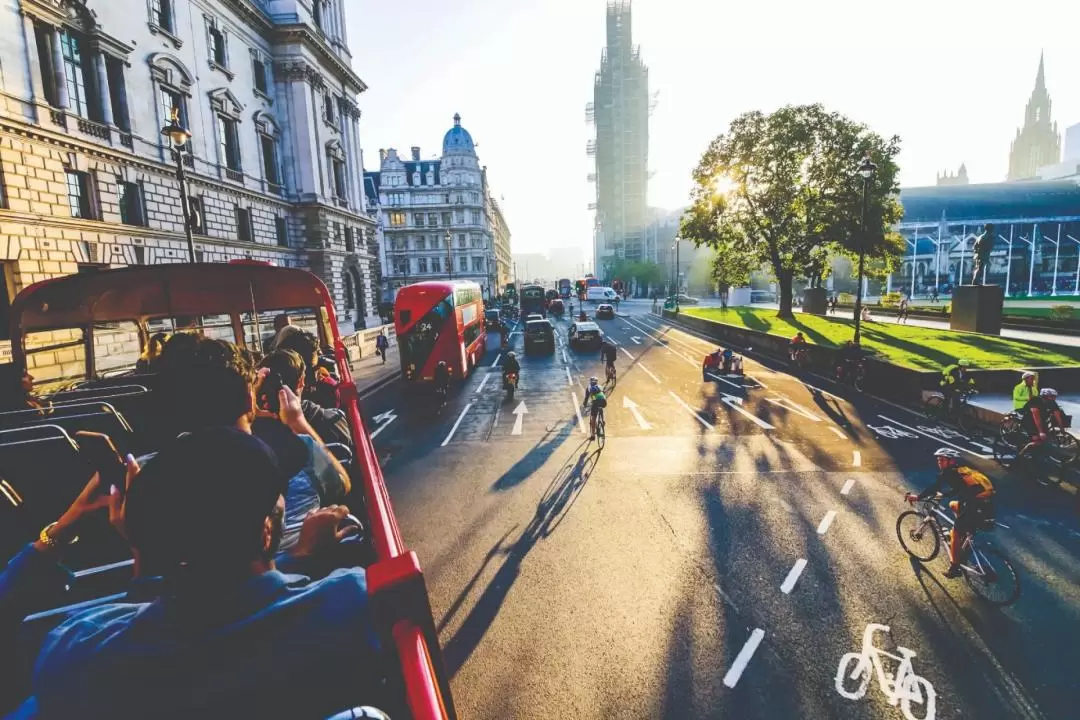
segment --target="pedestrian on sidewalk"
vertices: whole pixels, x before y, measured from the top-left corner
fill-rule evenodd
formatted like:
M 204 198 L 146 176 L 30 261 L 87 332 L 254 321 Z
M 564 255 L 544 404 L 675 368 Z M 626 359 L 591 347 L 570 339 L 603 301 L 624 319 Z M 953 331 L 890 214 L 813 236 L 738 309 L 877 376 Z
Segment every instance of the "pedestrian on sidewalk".
M 385 365 L 387 358 L 387 350 L 389 345 L 388 340 L 385 334 L 385 331 L 380 331 L 379 335 L 376 338 L 376 353 L 381 356 L 382 362 Z

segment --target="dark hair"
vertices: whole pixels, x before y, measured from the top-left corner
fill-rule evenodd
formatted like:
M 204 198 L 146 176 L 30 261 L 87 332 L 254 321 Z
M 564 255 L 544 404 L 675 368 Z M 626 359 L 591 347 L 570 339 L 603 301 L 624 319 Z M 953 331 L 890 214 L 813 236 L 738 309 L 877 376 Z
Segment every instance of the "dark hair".
M 305 365 L 299 354 L 292 350 L 279 348 L 271 353 L 261 362 L 260 367 L 269 369 L 272 374 L 278 375 L 284 384 L 295 390 L 304 374 Z
M 22 379 L 26 373 L 21 366 L 12 363 L 0 364 L 0 411 L 5 411 L 26 409 L 30 406 L 27 393 L 22 387 Z
M 194 345 L 181 356 L 179 352 L 168 359 L 163 368 L 163 384 L 165 404 L 162 410 L 171 416 L 177 431 L 190 431 L 199 428 L 218 425 L 231 426 L 250 409 L 250 400 L 255 378 L 255 372 L 250 353 L 227 341 L 196 336 Z M 166 348 L 171 348 L 176 336 Z
M 319 348 L 318 338 L 313 333 L 306 331 L 289 334 L 278 343 L 277 349 L 291 350 L 297 353 L 306 366 L 311 367 L 316 360 Z

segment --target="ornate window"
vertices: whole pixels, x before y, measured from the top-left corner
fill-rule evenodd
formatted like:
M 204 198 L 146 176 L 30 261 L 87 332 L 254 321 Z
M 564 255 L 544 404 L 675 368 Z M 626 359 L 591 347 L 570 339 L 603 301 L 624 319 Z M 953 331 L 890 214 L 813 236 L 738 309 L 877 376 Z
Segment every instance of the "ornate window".
M 155 53 L 148 58 L 152 80 L 155 84 L 159 111 L 158 128 L 167 124 L 173 108 L 179 109 L 180 124 L 190 129 L 187 101 L 192 96 L 190 91 L 193 84 L 193 76 L 178 59 L 165 53 Z M 162 136 L 162 148 L 169 142 Z
M 220 88 L 209 92 L 211 108 L 216 116 L 218 153 L 218 165 L 224 169 L 225 176 L 234 181 L 243 182 L 242 163 L 239 129 L 240 117 L 243 107 L 228 88 Z
M 347 205 L 347 188 L 345 154 L 338 140 L 332 140 L 326 144 L 326 152 L 330 186 L 334 195 L 337 199 L 339 205 Z
M 267 182 L 269 192 L 280 193 L 283 182 L 279 152 L 280 129 L 272 117 L 264 111 L 257 111 L 254 117 L 255 128 L 259 139 L 263 166 L 263 176 Z

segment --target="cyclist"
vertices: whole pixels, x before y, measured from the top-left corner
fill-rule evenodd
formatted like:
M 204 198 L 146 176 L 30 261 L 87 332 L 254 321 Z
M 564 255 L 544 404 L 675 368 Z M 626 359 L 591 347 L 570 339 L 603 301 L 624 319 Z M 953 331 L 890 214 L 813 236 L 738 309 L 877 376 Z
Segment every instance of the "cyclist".
M 862 353 L 860 347 L 851 340 L 847 340 L 837 353 L 837 379 L 842 382 L 846 380 L 851 374 L 852 368 L 862 359 Z
M 799 351 L 807 346 L 807 342 L 802 331 L 798 331 L 789 341 L 789 353 L 790 359 L 794 362 Z
M 1038 398 L 1039 394 L 1039 390 L 1037 382 L 1037 374 L 1030 371 L 1024 371 L 1021 382 L 1014 387 L 1013 394 L 1013 407 L 1015 412 L 1026 413 L 1029 402 Z
M 444 402 L 448 390 L 450 379 L 450 373 L 448 365 L 445 361 L 440 361 L 437 365 L 434 371 L 434 379 L 436 392 L 443 394 Z
M 606 407 L 607 401 L 603 388 L 599 385 L 598 378 L 594 376 L 590 378 L 588 387 L 585 393 L 585 399 L 583 405 L 583 410 L 592 400 L 590 420 L 590 441 L 595 440 L 597 418 L 599 413 L 602 408 Z
M 605 368 L 607 377 L 615 377 L 615 362 L 617 355 L 616 347 L 606 338 L 601 342 L 600 353 L 601 357 L 605 362 Z
M 992 482 L 986 475 L 959 462 L 960 452 L 950 448 L 941 448 L 934 452 L 939 470 L 935 483 L 919 494 L 910 493 L 905 496 L 907 501 L 926 500 L 943 491 L 958 499 L 950 501 L 949 507 L 955 514 L 955 523 L 951 533 L 949 551 L 950 565 L 944 577 L 953 578 L 960 576 L 960 565 L 963 560 L 960 553 L 966 538 L 974 533 L 982 525 L 993 522 L 994 515 L 993 500 L 995 492 Z
M 963 357 L 955 363 L 944 368 L 940 385 L 945 396 L 948 411 L 951 413 L 954 409 L 954 399 L 962 393 L 974 390 L 975 385 L 974 380 L 967 374 L 970 366 L 970 361 Z

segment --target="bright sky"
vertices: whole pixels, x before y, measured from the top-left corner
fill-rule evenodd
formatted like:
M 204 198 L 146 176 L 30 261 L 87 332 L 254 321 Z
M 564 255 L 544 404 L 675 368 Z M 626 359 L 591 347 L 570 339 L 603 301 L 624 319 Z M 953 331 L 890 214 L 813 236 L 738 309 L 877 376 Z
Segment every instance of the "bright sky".
M 1005 178 L 1009 149 L 1034 83 L 1040 50 L 1045 50 L 1047 81 L 1059 130 L 1080 122 L 1080 6 L 1075 0 L 1028 0 L 1020 4 L 977 0 L 908 0 L 904 1 L 806 0 L 633 0 L 633 34 L 650 71 L 650 90 L 658 93 L 658 104 L 650 122 L 650 206 L 674 208 L 686 205 L 691 173 L 705 147 L 738 114 L 753 109 L 770 110 L 787 103 L 820 102 L 886 135 L 901 135 L 903 185 L 934 184 L 936 172 L 966 164 L 973 182 L 996 182 Z M 594 168 L 584 149 L 593 132 L 584 118 L 605 37 L 605 0 L 347 0 L 348 33 L 355 69 L 370 89 L 361 96 L 361 138 L 368 170 L 378 169 L 378 148 L 420 146 L 423 158 L 436 157 L 456 111 L 478 144 L 478 154 L 508 217 L 514 252 L 544 252 L 547 248 L 577 244 L 591 249 L 593 187 L 585 178 Z

